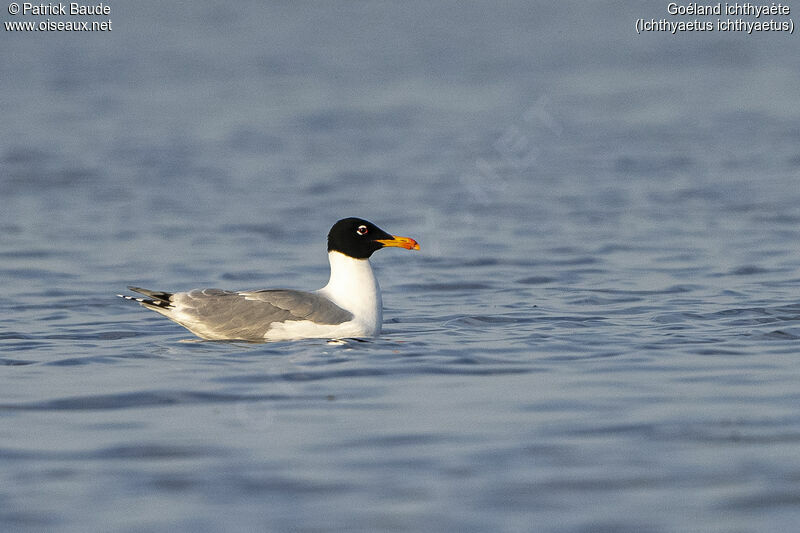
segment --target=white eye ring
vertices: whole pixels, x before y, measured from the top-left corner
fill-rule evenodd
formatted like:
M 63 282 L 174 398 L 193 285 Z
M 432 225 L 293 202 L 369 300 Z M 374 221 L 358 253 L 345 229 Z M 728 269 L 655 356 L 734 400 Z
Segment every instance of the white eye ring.
M 359 235 L 363 235 L 367 234 L 368 230 L 367 226 L 364 225 L 360 225 L 356 230 Z

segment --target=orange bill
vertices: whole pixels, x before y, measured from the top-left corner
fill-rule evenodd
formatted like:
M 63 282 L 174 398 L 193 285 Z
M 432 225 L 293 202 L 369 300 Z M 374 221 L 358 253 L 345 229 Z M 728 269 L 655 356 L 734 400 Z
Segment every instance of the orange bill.
M 420 248 L 419 244 L 413 239 L 408 237 L 397 236 L 393 235 L 391 239 L 384 239 L 375 241 L 382 244 L 386 247 L 399 247 L 411 250 L 419 250 Z

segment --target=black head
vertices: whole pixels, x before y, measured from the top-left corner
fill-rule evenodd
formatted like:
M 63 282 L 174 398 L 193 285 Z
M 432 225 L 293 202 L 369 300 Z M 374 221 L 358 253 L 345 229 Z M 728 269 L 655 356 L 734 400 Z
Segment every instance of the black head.
M 408 249 L 419 249 L 419 245 L 413 239 L 391 235 L 370 222 L 357 218 L 345 218 L 335 223 L 328 234 L 328 251 L 336 251 L 357 259 L 367 259 L 376 251 L 384 247 L 402 247 Z

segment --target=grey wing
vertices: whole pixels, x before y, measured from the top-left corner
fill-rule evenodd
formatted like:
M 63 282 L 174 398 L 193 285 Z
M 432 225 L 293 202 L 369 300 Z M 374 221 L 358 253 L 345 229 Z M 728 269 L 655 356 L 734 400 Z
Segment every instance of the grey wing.
M 323 297 L 313 293 L 291 290 L 267 290 L 247 292 L 237 292 L 214 289 L 198 289 L 183 293 L 178 293 L 172 296 L 171 301 L 172 312 L 162 313 L 180 323 L 201 337 L 212 339 L 262 340 L 274 322 L 309 320 L 323 324 L 339 324 L 352 319 L 352 314 Z
M 349 321 L 353 318 L 352 314 L 321 295 L 310 292 L 294 290 L 261 290 L 249 292 L 239 292 L 245 299 L 263 302 L 289 312 L 294 317 L 289 320 L 310 320 L 319 324 L 336 325 Z

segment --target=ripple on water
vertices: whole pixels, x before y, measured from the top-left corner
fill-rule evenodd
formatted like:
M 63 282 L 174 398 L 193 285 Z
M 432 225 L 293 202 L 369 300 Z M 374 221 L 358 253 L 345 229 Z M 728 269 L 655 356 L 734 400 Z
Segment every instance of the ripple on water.
M 397 286 L 398 289 L 416 293 L 437 292 L 450 292 L 483 290 L 492 289 L 492 285 L 486 283 L 474 282 L 457 282 L 449 283 L 443 282 L 441 283 L 413 284 L 402 284 Z
M 34 361 L 30 361 L 17 359 L 7 358 L 0 358 L 0 366 L 23 366 L 32 364 L 36 363 Z
M 243 374 L 223 377 L 213 380 L 218 382 L 227 383 L 315 382 L 339 379 L 413 375 L 460 375 L 469 376 L 492 375 L 521 374 L 538 371 L 530 366 L 515 365 L 511 362 L 487 364 L 485 360 L 467 359 L 456 357 L 449 359 L 449 363 L 441 364 L 432 363 L 372 368 L 359 368 L 294 371 L 262 374 Z M 423 356 L 428 354 L 419 354 Z
M 519 284 L 532 285 L 538 285 L 552 283 L 558 280 L 552 277 L 546 276 L 531 276 L 529 277 L 521 278 L 514 281 Z
M 787 341 L 800 339 L 800 328 L 791 330 L 787 329 L 775 330 L 764 333 L 760 333 L 752 336 L 756 339 L 779 341 Z
M 444 324 L 446 326 L 462 326 L 466 327 L 501 326 L 512 324 L 529 324 L 535 322 L 536 318 L 520 317 L 514 317 L 499 315 L 472 315 L 470 316 L 463 316 L 447 320 Z
M 752 265 L 745 265 L 736 268 L 728 272 L 728 275 L 737 276 L 747 276 L 767 273 L 772 271 L 758 266 Z
M 118 446 L 113 446 L 87 450 L 24 450 L 4 448 L 0 448 L 0 458 L 7 460 L 71 461 L 78 460 L 115 460 L 138 459 L 142 460 L 163 459 L 179 459 L 226 455 L 230 452 L 222 448 L 199 445 L 171 445 L 143 442 L 137 442 Z
M 10 403 L 0 404 L 0 411 L 76 411 L 109 410 L 178 405 L 243 402 L 280 401 L 292 399 L 314 399 L 327 398 L 323 395 L 261 394 L 257 395 L 238 394 L 198 391 L 140 391 L 125 393 L 76 396 L 32 402 Z

